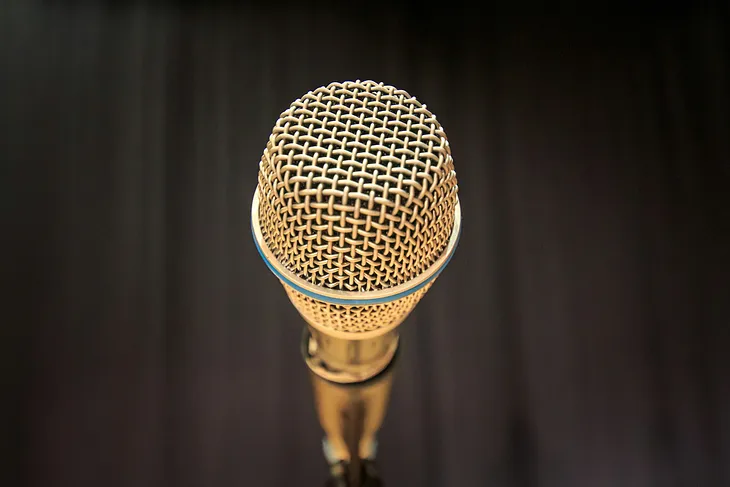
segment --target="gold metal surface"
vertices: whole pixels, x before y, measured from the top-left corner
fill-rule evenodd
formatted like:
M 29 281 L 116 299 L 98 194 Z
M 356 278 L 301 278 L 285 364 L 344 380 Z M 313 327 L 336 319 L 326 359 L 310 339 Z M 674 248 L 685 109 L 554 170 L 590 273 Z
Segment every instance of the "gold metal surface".
M 319 331 L 310 325 L 308 332 L 307 354 L 305 356 L 305 361 L 312 372 L 327 380 L 343 384 L 361 382 L 374 377 L 387 367 L 397 350 L 399 341 L 398 333 L 394 329 L 387 333 L 369 338 L 355 340 L 338 338 Z
M 350 81 L 318 88 L 293 102 L 277 121 L 260 161 L 258 183 L 251 207 L 251 225 L 257 247 L 267 265 L 279 279 L 292 303 L 308 324 L 302 340 L 302 353 L 310 372 L 319 420 L 326 434 L 325 454 L 333 469 L 349 471 L 349 485 L 359 485 L 360 465 L 370 465 L 375 453 L 375 436 L 385 416 L 392 382 L 392 366 L 399 344 L 398 327 L 426 294 L 455 251 L 461 230 L 461 211 L 450 145 L 440 124 L 426 106 L 401 89 L 371 81 Z
M 379 375 L 373 379 L 355 384 L 338 384 L 325 379 L 315 371 L 310 371 L 318 417 L 326 436 L 328 451 L 326 455 L 331 464 L 341 461 L 352 463 L 360 459 L 374 459 L 376 452 L 376 435 L 385 417 L 389 400 L 393 377 L 393 366 L 387 368 Z M 302 352 L 307 363 L 311 362 L 310 334 L 305 331 L 302 347 Z
M 319 287 L 358 292 L 382 290 L 408 282 L 423 273 L 441 256 L 452 234 L 458 188 L 448 141 L 436 117 L 422 104 L 406 92 L 381 83 L 357 81 L 331 84 L 308 93 L 294 102 L 279 118 L 262 157 L 259 174 L 259 218 L 263 239 L 278 261 L 299 277 Z
M 311 283 L 293 273 L 277 260 L 275 254 L 266 244 L 260 222 L 259 217 L 260 206 L 259 187 L 257 187 L 252 201 L 251 216 L 252 232 L 258 248 L 265 261 L 279 278 L 310 293 L 316 294 L 325 301 L 333 303 L 339 301 L 355 304 L 361 304 L 365 300 L 374 300 L 386 302 L 416 291 L 433 280 L 444 267 L 453 254 L 458 243 L 461 227 L 461 209 L 458 197 L 456 203 L 453 229 L 447 245 L 442 254 L 426 271 L 409 281 L 391 288 L 364 292 L 343 291 L 321 287 Z
M 300 313 L 311 326 L 323 332 L 335 336 L 351 339 L 362 339 L 386 333 L 402 323 L 431 286 L 431 282 L 419 290 L 402 298 L 384 303 L 372 305 L 346 305 L 334 304 L 311 298 L 282 283 L 289 298 Z
M 283 266 L 276 258 L 273 252 L 266 244 L 259 216 L 264 205 L 259 198 L 261 188 L 257 188 L 254 194 L 251 216 L 253 234 L 263 258 L 279 277 L 291 301 L 300 313 L 310 325 L 325 333 L 338 337 L 352 339 L 362 339 L 387 333 L 404 321 L 433 283 L 438 274 L 444 267 L 455 250 L 457 245 L 461 227 L 461 211 L 458 197 L 455 204 L 452 230 L 443 252 L 435 262 L 422 274 L 407 282 L 391 288 L 365 292 L 342 291 L 320 287 L 305 280 Z M 358 303 L 373 299 L 383 301 L 376 304 L 340 304 L 349 302 Z M 317 299 L 296 290 L 293 286 L 322 298 Z

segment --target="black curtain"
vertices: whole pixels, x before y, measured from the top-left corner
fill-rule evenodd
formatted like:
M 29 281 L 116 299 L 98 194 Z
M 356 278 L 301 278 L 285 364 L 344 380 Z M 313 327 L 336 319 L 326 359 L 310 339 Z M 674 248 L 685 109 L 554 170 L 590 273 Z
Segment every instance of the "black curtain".
M 464 216 L 463 237 L 453 261 L 402 328 L 402 350 L 390 409 L 380 437 L 380 468 L 386 486 L 686 487 L 730 485 L 730 282 L 727 188 L 730 159 L 729 49 L 726 10 L 695 7 L 664 9 L 584 8 L 569 14 L 548 8 L 372 3 L 141 4 L 7 1 L 0 7 L 1 129 L 4 302 L 2 316 L 3 442 L 15 486 L 322 486 L 326 473 L 308 379 L 298 350 L 302 321 L 257 254 L 248 227 L 260 156 L 278 114 L 303 93 L 335 80 L 375 79 L 409 91 L 436 112 L 452 144 Z

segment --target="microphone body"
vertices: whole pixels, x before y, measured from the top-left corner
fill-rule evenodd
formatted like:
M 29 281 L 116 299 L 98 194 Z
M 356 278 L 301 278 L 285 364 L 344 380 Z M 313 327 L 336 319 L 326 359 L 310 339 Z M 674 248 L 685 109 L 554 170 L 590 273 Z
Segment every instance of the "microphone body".
M 381 83 L 357 81 L 331 84 L 305 94 L 282 113 L 273 130 L 260 163 L 258 185 L 253 198 L 251 222 L 254 241 L 266 265 L 281 282 L 289 298 L 306 322 L 302 343 L 302 355 L 310 371 L 320 423 L 325 432 L 324 454 L 331 466 L 348 465 L 351 475 L 358 475 L 360 460 L 374 461 L 377 431 L 385 415 L 392 382 L 392 363 L 398 349 L 399 337 L 397 329 L 427 292 L 455 252 L 461 228 L 461 212 L 457 194 L 458 188 L 448 141 L 435 116 L 409 93 Z
M 318 419 L 325 433 L 323 448 L 325 458 L 330 466 L 330 473 L 333 478 L 339 478 L 344 481 L 344 485 L 355 486 L 364 481 L 363 477 L 372 479 L 377 450 L 377 433 L 386 415 L 397 357 L 397 353 L 383 371 L 374 377 L 362 382 L 343 384 L 326 379 L 310 366 L 310 373 Z M 312 357 L 311 345 L 314 343 L 308 330 L 304 330 L 302 353 L 307 363 Z

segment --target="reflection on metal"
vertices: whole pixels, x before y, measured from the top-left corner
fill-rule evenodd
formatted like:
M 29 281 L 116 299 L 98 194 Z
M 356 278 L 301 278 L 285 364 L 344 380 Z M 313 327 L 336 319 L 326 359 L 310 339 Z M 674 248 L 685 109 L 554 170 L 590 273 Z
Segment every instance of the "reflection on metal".
M 339 485 L 350 487 L 368 485 L 372 485 L 376 478 L 375 463 L 377 451 L 377 433 L 386 415 L 392 383 L 397 347 L 397 335 L 392 339 L 393 353 L 388 354 L 390 359 L 377 375 L 368 380 L 356 383 L 339 383 L 325 379 L 322 374 L 322 360 L 318 353 L 323 349 L 316 345 L 313 334 L 307 327 L 304 331 L 301 347 L 305 362 L 309 365 L 314 394 L 315 404 L 320 423 L 326 435 L 323 441 L 324 455 L 330 465 L 332 480 L 338 479 Z
M 325 455 L 333 471 L 347 486 L 365 485 L 375 457 L 375 436 L 385 416 L 392 382 L 392 364 L 398 348 L 398 326 L 407 318 L 450 261 L 458 244 L 461 230 L 461 212 L 456 175 L 449 142 L 435 115 L 409 93 L 383 83 L 358 80 L 332 83 L 305 94 L 284 111 L 276 123 L 260 161 L 258 183 L 251 206 L 251 227 L 256 247 L 272 273 L 280 280 L 289 298 L 308 325 L 302 343 L 303 356 L 310 370 L 318 416 L 326 435 Z

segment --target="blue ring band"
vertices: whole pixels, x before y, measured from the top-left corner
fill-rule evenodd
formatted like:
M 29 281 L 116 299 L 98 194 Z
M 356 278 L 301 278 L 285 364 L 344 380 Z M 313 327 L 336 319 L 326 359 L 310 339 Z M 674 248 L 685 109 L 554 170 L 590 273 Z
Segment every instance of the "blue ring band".
M 304 288 L 294 283 L 287 278 L 278 270 L 274 267 L 264 254 L 256 237 L 252 219 L 251 228 L 254 242 L 258 252 L 271 272 L 288 285 L 300 293 L 310 298 L 328 303 L 344 305 L 376 305 L 391 302 L 400 299 L 418 291 L 431 282 L 441 273 L 452 258 L 459 241 L 461 232 L 461 225 L 458 229 L 459 233 L 456 238 L 456 242 L 451 250 L 451 253 L 434 274 L 416 286 L 396 294 L 379 298 L 363 299 L 343 299 L 320 295 Z

